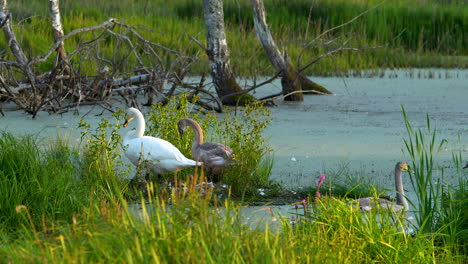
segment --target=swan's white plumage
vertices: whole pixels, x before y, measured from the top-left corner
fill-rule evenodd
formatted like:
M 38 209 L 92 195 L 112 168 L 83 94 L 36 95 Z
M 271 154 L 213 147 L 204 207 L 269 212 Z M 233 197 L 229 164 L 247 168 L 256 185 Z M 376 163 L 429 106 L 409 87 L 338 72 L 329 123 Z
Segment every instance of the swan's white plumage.
M 124 138 L 124 146 L 126 146 L 125 155 L 136 167 L 142 161 L 147 164 L 152 172 L 158 174 L 176 171 L 187 167 L 203 165 L 202 163 L 186 158 L 174 145 L 167 141 L 162 139 L 148 136 L 143 136 L 145 128 L 145 124 L 144 117 L 138 109 L 134 108 L 128 108 L 127 113 L 126 120 L 124 124 L 124 128 L 131 120 L 135 119 L 137 124 L 137 129 L 134 131 L 129 131 Z

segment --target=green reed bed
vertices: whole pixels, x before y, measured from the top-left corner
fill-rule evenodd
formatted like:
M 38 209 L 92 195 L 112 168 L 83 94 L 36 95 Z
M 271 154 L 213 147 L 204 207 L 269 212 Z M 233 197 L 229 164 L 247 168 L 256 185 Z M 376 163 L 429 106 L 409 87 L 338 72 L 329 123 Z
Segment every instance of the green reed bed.
M 323 53 L 345 41 L 352 47 L 363 47 L 388 45 L 382 48 L 359 51 L 344 51 L 322 60 L 305 72 L 309 74 L 326 74 L 331 72 L 389 67 L 467 67 L 468 27 L 468 8 L 455 2 L 425 1 L 425 3 L 404 0 L 400 1 L 387 1 L 350 24 L 324 36 L 326 41 L 337 39 L 331 47 L 324 47 L 315 42 L 305 45 L 316 36 L 331 28 L 344 23 L 379 3 L 379 1 L 352 1 L 334 0 L 306 1 L 266 0 L 267 19 L 273 35 L 280 46 L 286 48 L 293 63 L 299 68 Z M 161 1 L 102 1 L 98 3 L 92 1 L 82 0 L 80 1 L 61 1 L 62 14 L 65 33 L 77 28 L 95 25 L 109 18 L 114 17 L 131 25 L 140 25 L 139 32 L 150 40 L 178 51 L 185 55 L 199 55 L 199 61 L 192 66 L 193 74 L 199 74 L 208 71 L 208 59 L 199 47 L 187 37 L 186 33 L 196 36 L 200 41 L 205 42 L 205 28 L 202 14 L 202 2 L 193 0 Z M 255 74 L 272 74 L 273 70 L 256 37 L 253 27 L 252 13 L 248 0 L 224 0 L 226 26 L 233 67 L 239 75 L 248 76 Z M 15 27 L 26 53 L 33 57 L 43 54 L 51 44 L 52 35 L 49 21 L 46 1 L 35 1 L 31 4 L 23 0 L 10 1 L 10 7 L 14 17 Z M 109 38 L 101 46 L 101 56 L 110 59 L 123 53 L 124 47 Z M 67 50 L 73 50 L 81 41 L 92 38 L 91 33 L 69 39 L 65 42 Z M 99 61 L 84 61 L 81 70 L 94 75 Z M 161 50 L 160 54 L 166 66 L 170 64 L 176 57 Z M 39 66 L 43 71 L 51 67 L 53 59 Z M 135 63 L 135 58 L 127 58 L 129 67 Z M 75 58 L 74 63 L 83 59 Z M 28 4 L 28 9 L 21 8 Z M 0 43 L 7 44 L 0 38 Z
M 408 138 L 404 140 L 407 152 L 411 159 L 411 164 L 410 177 L 413 188 L 416 192 L 417 200 L 412 203 L 415 208 L 417 225 L 420 233 L 436 233 L 440 234 L 435 241 L 444 245 L 452 251 L 463 254 L 468 254 L 467 248 L 468 234 L 468 222 L 466 217 L 468 212 L 467 172 L 461 170 L 461 152 L 458 157 L 454 154 L 453 165 L 457 167 L 457 171 L 456 175 L 445 175 L 444 170 L 436 162 L 437 155 L 447 142 L 445 139 L 438 141 L 436 128 L 431 127 L 430 117 L 427 116 L 425 129 L 420 128 L 414 129 L 411 124 L 403 106 L 402 108 L 403 116 L 407 130 Z
M 186 157 L 191 157 L 191 147 L 194 133 L 189 129 L 182 139 L 179 134 L 177 128 L 178 121 L 183 118 L 190 118 L 198 122 L 204 130 L 204 142 L 219 142 L 232 148 L 235 156 L 234 164 L 226 169 L 222 180 L 230 186 L 233 195 L 237 197 L 254 196 L 258 194 L 257 189 L 270 186 L 269 177 L 273 163 L 271 156 L 273 151 L 268 145 L 262 133 L 271 120 L 270 111 L 261 105 L 253 105 L 233 110 L 226 107 L 224 117 L 217 118 L 214 114 L 203 114 L 201 109 L 196 110 L 193 104 L 189 103 L 186 97 L 183 95 L 176 99 L 172 99 L 166 106 L 153 106 L 148 114 L 148 135 L 158 136 L 174 143 Z

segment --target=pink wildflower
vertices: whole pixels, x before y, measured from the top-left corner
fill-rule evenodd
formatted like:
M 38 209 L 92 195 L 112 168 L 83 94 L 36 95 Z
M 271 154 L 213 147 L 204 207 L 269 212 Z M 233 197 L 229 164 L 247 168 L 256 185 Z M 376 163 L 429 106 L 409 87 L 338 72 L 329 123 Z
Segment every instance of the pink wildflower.
M 321 175 L 317 181 L 316 183 L 318 188 L 319 187 L 323 184 L 325 179 L 326 179 L 326 174 L 321 174 Z

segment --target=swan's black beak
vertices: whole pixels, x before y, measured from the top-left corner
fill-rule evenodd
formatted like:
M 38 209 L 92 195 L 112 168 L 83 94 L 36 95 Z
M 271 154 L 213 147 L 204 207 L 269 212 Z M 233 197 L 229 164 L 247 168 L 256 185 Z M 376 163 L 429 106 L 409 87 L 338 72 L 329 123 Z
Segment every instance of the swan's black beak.
M 468 168 L 468 161 L 464 167 L 463 166 L 464 170 L 466 168 Z
M 124 128 L 128 126 L 129 122 L 126 118 L 125 121 L 123 124 L 123 126 Z
M 180 137 L 181 138 L 183 138 L 184 130 L 183 129 L 179 127 L 178 129 Z

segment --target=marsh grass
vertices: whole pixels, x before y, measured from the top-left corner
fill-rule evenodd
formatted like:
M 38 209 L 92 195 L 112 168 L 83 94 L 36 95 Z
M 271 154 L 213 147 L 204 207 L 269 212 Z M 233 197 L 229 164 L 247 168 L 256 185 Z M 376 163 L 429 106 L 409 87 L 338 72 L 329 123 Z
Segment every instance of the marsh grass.
M 456 1 L 444 2 L 429 0 L 427 4 L 406 0 L 388 1 L 351 24 L 325 36 L 325 41 L 349 41 L 349 46 L 362 47 L 389 45 L 378 49 L 366 50 L 362 52 L 345 51 L 323 60 L 306 71 L 307 74 L 330 74 L 338 71 L 347 72 L 351 69 L 358 71 L 363 69 L 405 67 L 466 67 L 468 63 L 467 57 L 468 7 Z M 62 1 L 61 8 L 65 33 L 80 27 L 95 25 L 113 16 L 131 25 L 136 25 L 140 33 L 151 41 L 167 46 L 189 56 L 199 54 L 199 60 L 192 65 L 192 73 L 199 74 L 208 72 L 208 58 L 184 33 L 196 36 L 200 41 L 205 42 L 205 28 L 202 15 L 202 2 L 193 0 L 135 2 L 127 0 L 123 1 Z M 289 1 L 285 0 L 269 0 L 265 2 L 268 23 L 277 43 L 288 51 L 289 56 L 297 67 L 303 66 L 332 47 L 322 47 L 317 41 L 304 50 L 304 46 L 316 36 L 335 26 L 340 25 L 380 2 L 381 1 L 365 1 L 323 0 L 311 2 L 306 0 Z M 239 76 L 246 76 L 272 74 L 273 70 L 253 31 L 252 13 L 248 0 L 224 0 L 225 19 L 233 69 Z M 45 53 L 51 43 L 52 36 L 46 2 L 18 0 L 9 2 L 14 19 L 15 27 L 26 53 L 32 57 Z M 126 47 L 111 37 L 101 44 L 100 56 L 111 61 L 118 61 Z M 91 54 L 83 53 L 80 58 L 76 58 L 72 61 L 79 64 L 80 71 L 95 74 L 97 68 L 102 62 L 92 59 Z M 80 41 L 91 39 L 93 34 L 68 39 L 65 43 L 67 50 L 73 50 Z M 170 65 L 176 57 L 159 50 L 158 54 L 163 60 L 162 66 Z M 48 70 L 53 63 L 53 58 L 38 67 L 42 70 Z M 134 65 L 135 59 L 129 56 L 126 66 Z M 5 45 L 4 40 L 0 39 L 0 44 Z
M 400 224 L 387 215 L 370 214 L 363 217 L 359 211 L 354 209 L 346 202 L 332 198 L 322 199 L 315 204 L 314 221 L 302 221 L 300 225 L 292 226 L 286 218 L 282 222 L 282 229 L 272 233 L 267 223 L 264 230 L 253 230 L 242 224 L 239 213 L 240 207 L 227 200 L 219 207 L 212 205 L 208 199 L 187 195 L 173 195 L 171 205 L 157 197 L 152 197 L 149 204 L 144 204 L 140 214 L 134 216 L 125 202 L 115 202 L 113 206 L 105 205 L 89 207 L 83 214 L 77 215 L 73 223 L 67 228 L 58 228 L 46 235 L 39 231 L 24 229 L 15 240 L 6 242 L 4 235 L 0 235 L 0 255 L 4 260 L 16 263 L 21 262 L 113 262 L 140 263 L 146 262 L 169 263 L 314 263 L 318 262 L 335 263 L 372 263 L 376 262 L 409 263 L 429 263 L 439 261 L 453 261 L 454 258 L 433 244 L 431 236 L 412 237 L 405 234 Z
M 375 187 L 374 187 L 376 183 L 371 180 L 372 179 L 364 170 L 356 171 L 352 171 L 345 163 L 340 165 L 335 169 L 328 169 L 324 171 L 327 176 L 327 182 L 322 187 L 328 194 L 333 196 L 345 198 L 355 198 L 370 197 L 376 195 L 377 192 Z M 383 190 L 379 190 L 377 195 L 379 196 L 383 194 Z
M 463 171 L 457 170 L 457 175 L 450 175 L 458 178 L 458 182 L 446 182 L 443 169 L 438 168 L 434 159 L 447 142 L 445 139 L 438 141 L 436 128 L 431 127 L 429 115 L 426 118 L 426 129 L 414 129 L 411 125 L 403 105 L 402 110 L 408 136 L 404 141 L 408 153 L 412 162 L 410 173 L 410 177 L 412 185 L 416 193 L 417 200 L 411 204 L 415 206 L 417 224 L 420 233 L 439 233 L 438 242 L 443 244 L 455 252 L 465 254 L 467 253 L 467 247 L 466 243 L 468 223 L 466 219 L 468 201 L 466 197 L 468 196 L 466 185 L 466 176 Z M 454 153 L 454 164 L 457 165 L 457 157 Z M 461 153 L 458 156 L 461 160 Z
M 83 206 L 88 194 L 86 190 L 79 181 L 79 160 L 77 150 L 70 148 L 68 142 L 58 139 L 54 144 L 43 146 L 38 138 L 31 136 L 16 137 L 3 131 L 0 138 L 0 220 L 0 230 L 14 230 L 25 224 L 25 219 L 15 212 L 15 208 L 20 205 L 27 207 L 32 216 L 33 223 L 39 226 L 43 220 L 52 221 L 68 219 Z
M 122 196 L 128 183 L 125 181 L 130 171 L 129 166 L 124 165 L 124 161 L 120 158 L 122 154 L 122 138 L 119 129 L 121 127 L 120 122 L 123 118 L 123 111 L 119 111 L 112 114 L 116 123 L 110 123 L 107 119 L 103 118 L 96 128 L 92 130 L 89 124 L 82 119 L 78 124 L 81 129 L 83 150 L 82 153 L 83 166 L 81 167 L 82 173 L 81 179 L 83 183 L 94 188 L 99 188 L 95 193 L 99 195 L 106 195 L 110 201 L 116 198 L 114 196 Z

